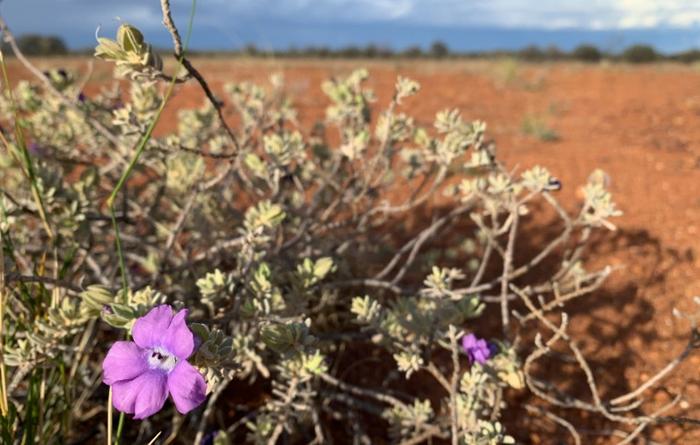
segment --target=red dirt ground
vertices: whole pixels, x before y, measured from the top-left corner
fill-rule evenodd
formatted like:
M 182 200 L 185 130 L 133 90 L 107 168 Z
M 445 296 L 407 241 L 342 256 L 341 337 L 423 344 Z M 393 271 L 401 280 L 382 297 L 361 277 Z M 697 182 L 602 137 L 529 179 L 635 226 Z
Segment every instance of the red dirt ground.
M 224 82 L 247 80 L 265 81 L 271 72 L 283 72 L 304 129 L 322 116 L 327 102 L 320 90 L 321 81 L 334 74 L 343 74 L 358 66 L 368 67 L 379 106 L 386 104 L 398 74 L 418 80 L 423 88 L 417 99 L 407 102 L 406 110 L 428 126 L 439 109 L 458 108 L 466 118 L 487 121 L 490 135 L 497 142 L 499 157 L 510 166 L 544 165 L 564 182 L 562 197 L 567 207 L 575 207 L 577 190 L 594 168 L 602 168 L 612 177 L 611 190 L 624 215 L 616 220 L 619 230 L 596 248 L 594 264 L 624 265 L 592 299 L 601 299 L 574 315 L 573 330 L 578 333 L 587 353 L 595 355 L 596 363 L 617 366 L 597 373 L 609 399 L 635 387 L 680 353 L 686 344 L 688 323 L 674 319 L 671 309 L 694 310 L 692 298 L 700 292 L 700 70 L 688 66 L 659 64 L 649 66 L 556 64 L 529 65 L 510 62 L 353 62 L 210 60 L 193 60 L 218 92 Z M 671 393 L 684 392 L 688 409 L 683 414 L 700 418 L 700 352 L 695 352 L 665 384 Z M 179 89 L 159 129 L 164 132 L 176 108 L 200 106 L 204 95 L 192 84 Z M 671 428 L 655 428 L 649 437 L 661 443 L 700 444 L 697 432 L 685 432 Z M 522 124 L 528 116 L 538 118 L 557 133 L 559 139 L 549 142 L 523 133 Z M 102 66 L 87 90 L 92 93 L 108 77 Z M 530 443 L 554 443 L 546 437 L 530 436 Z M 584 443 L 595 443 L 594 437 L 584 437 Z M 47 60 L 40 63 L 55 66 L 56 61 Z

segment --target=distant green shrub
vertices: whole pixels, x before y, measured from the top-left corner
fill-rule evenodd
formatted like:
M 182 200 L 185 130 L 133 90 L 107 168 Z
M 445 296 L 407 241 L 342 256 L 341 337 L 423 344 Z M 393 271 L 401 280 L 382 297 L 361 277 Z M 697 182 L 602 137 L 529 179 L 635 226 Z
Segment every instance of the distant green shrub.
M 424 55 L 423 50 L 418 46 L 411 46 L 402 51 L 401 55 L 408 58 L 416 58 L 423 57 Z
M 518 57 L 523 60 L 530 61 L 540 61 L 544 59 L 544 55 L 540 48 L 536 46 L 529 46 L 524 48 L 518 52 Z
M 626 62 L 633 63 L 648 63 L 656 61 L 661 57 L 652 46 L 646 45 L 633 45 L 625 50 L 621 55 L 621 59 Z
M 17 45 L 23 54 L 31 56 L 45 56 L 64 55 L 68 53 L 68 49 L 62 38 L 55 36 L 47 36 L 36 34 L 27 34 L 17 38 Z M 3 53 L 10 54 L 13 52 L 3 44 Z
M 566 54 L 556 46 L 550 46 L 544 49 L 541 48 L 535 45 L 530 45 L 517 52 L 517 57 L 522 60 L 532 62 L 553 61 L 566 59 Z
M 442 58 L 446 57 L 450 55 L 450 51 L 448 46 L 444 42 L 440 41 L 435 41 L 430 48 L 430 55 L 436 58 Z
M 671 58 L 676 61 L 684 63 L 692 63 L 700 61 L 700 50 L 696 49 L 692 49 L 673 55 Z
M 592 45 L 586 44 L 577 46 L 572 52 L 571 55 L 573 59 L 585 62 L 589 62 L 593 63 L 598 62 L 603 58 L 603 53 L 596 47 Z

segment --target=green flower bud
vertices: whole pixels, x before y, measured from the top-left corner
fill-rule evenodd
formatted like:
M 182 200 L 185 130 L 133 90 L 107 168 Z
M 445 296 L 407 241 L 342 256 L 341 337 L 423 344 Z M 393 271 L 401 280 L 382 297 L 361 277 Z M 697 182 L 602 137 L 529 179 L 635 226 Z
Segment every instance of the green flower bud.
M 288 324 L 290 325 L 278 324 L 272 324 L 263 328 L 261 335 L 263 342 L 272 350 L 279 353 L 284 353 L 294 348 L 302 343 L 308 332 L 308 327 L 304 324 L 300 323 Z
M 105 287 L 97 285 L 91 285 L 84 291 L 80 295 L 83 304 L 90 313 L 97 315 L 108 305 L 114 301 L 114 295 Z
M 131 25 L 125 23 L 120 26 L 117 32 L 117 42 L 124 51 L 131 52 L 141 52 L 143 46 L 144 40 L 143 34 L 138 29 Z

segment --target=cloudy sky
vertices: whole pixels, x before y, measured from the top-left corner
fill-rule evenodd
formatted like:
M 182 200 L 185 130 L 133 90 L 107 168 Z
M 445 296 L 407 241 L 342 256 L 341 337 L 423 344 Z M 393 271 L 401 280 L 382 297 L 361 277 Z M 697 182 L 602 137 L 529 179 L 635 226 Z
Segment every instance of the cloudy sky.
M 341 46 L 373 43 L 399 48 L 415 45 L 427 46 L 435 39 L 445 40 L 452 48 L 466 50 L 522 47 L 529 44 L 556 44 L 566 49 L 582 42 L 591 42 L 612 50 L 618 50 L 627 45 L 640 42 L 653 44 L 663 51 L 676 51 L 700 45 L 700 0 L 198 0 L 192 46 L 196 48 L 229 49 L 253 43 L 262 48 L 281 48 L 317 45 Z M 133 23 L 145 31 L 149 40 L 160 45 L 168 45 L 168 35 L 161 29 L 159 0 L 1 0 L 0 11 L 17 34 L 32 32 L 59 34 L 74 48 L 92 46 L 97 27 L 104 36 L 112 34 L 120 20 Z M 172 0 L 176 23 L 183 29 L 188 17 L 191 0 Z

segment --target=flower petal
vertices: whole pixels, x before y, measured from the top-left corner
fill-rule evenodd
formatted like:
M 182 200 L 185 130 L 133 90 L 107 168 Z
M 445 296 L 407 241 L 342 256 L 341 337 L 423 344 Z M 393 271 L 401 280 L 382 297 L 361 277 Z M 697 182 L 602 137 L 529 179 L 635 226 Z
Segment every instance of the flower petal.
M 148 372 L 148 380 L 138 395 L 136 399 L 134 419 L 143 419 L 152 415 L 161 410 L 168 396 L 167 377 L 166 373 L 152 372 Z
M 475 335 L 473 334 L 469 334 L 463 337 L 462 338 L 462 347 L 465 351 L 475 346 L 477 339 Z
M 129 341 L 118 341 L 111 346 L 102 364 L 103 370 L 103 382 L 108 385 L 112 385 L 118 381 L 129 380 L 133 379 L 148 370 L 148 365 L 147 360 L 144 355 L 145 351 L 139 347 L 136 343 Z
M 485 364 L 488 359 L 489 358 L 487 352 L 482 349 L 475 349 L 471 351 L 470 357 L 472 361 L 481 364 Z
M 162 345 L 168 328 L 172 320 L 173 316 L 172 308 L 168 305 L 160 305 L 150 310 L 146 315 L 136 320 L 132 330 L 132 335 L 134 340 L 137 345 L 143 348 L 152 348 Z
M 131 380 L 125 381 L 120 381 L 112 385 L 114 407 L 118 410 L 130 414 L 134 414 L 134 418 L 139 419 L 145 418 L 159 411 L 163 406 L 168 395 L 167 378 L 165 373 L 154 371 L 148 371 Z
M 162 346 L 181 360 L 186 360 L 192 353 L 194 349 L 194 338 L 193 334 L 186 324 L 185 319 L 188 313 L 188 309 L 182 309 L 174 316 L 164 336 Z
M 206 383 L 201 373 L 186 361 L 181 361 L 168 376 L 167 385 L 176 407 L 181 414 L 185 414 L 200 405 L 206 398 Z

